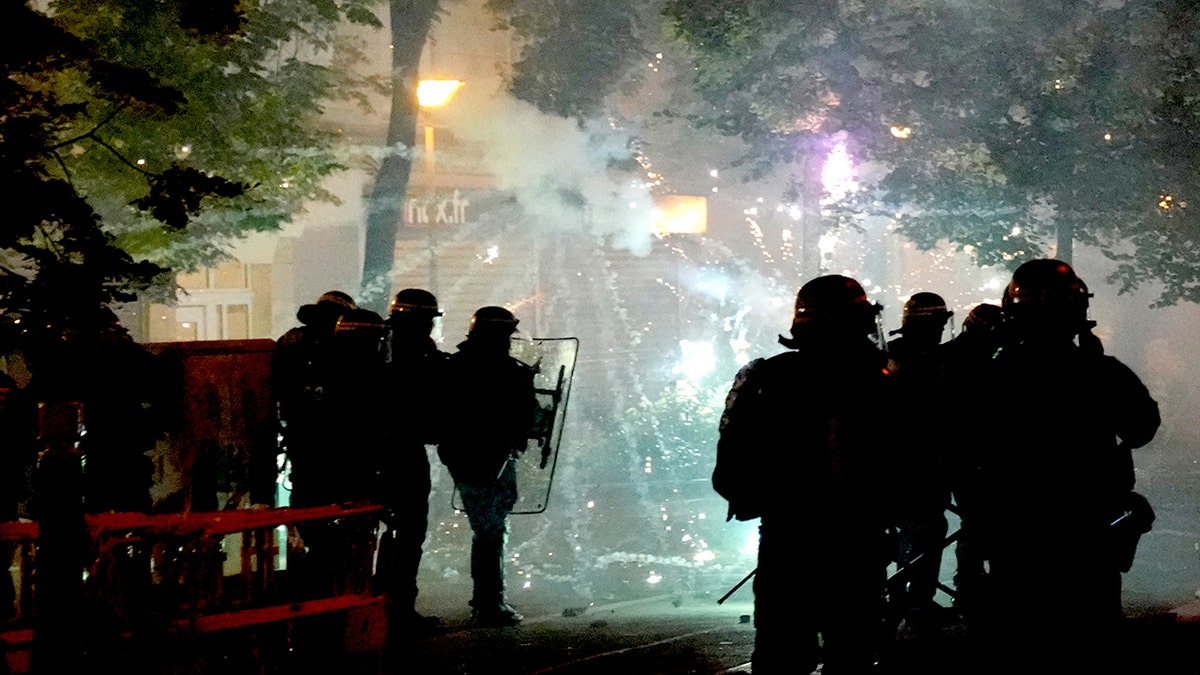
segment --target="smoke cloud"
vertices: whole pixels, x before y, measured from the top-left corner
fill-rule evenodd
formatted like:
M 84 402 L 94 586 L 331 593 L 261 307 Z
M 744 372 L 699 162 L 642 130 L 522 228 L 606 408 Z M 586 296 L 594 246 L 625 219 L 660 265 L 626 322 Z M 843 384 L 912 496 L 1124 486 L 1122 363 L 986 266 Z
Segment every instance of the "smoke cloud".
M 597 123 L 580 124 L 575 120 L 543 114 L 530 104 L 502 95 L 474 99 L 470 105 L 451 106 L 446 115 L 460 140 L 482 150 L 478 168 L 497 177 L 497 187 L 513 194 L 524 210 L 548 227 L 564 227 L 582 224 L 617 248 L 643 255 L 649 251 L 652 234 L 651 223 L 652 202 L 648 191 L 629 167 L 632 156 L 627 135 Z M 460 157 L 448 161 L 469 161 Z

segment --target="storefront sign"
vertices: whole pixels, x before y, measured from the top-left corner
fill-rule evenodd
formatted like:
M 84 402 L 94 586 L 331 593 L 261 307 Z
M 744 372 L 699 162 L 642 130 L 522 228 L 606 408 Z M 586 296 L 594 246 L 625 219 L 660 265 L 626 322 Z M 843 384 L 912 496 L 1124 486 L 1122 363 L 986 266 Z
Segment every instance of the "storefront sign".
M 438 196 L 410 198 L 406 200 L 404 214 L 404 223 L 409 224 L 462 224 L 467 222 L 467 209 L 471 202 L 461 196 L 460 191 L 456 189 L 449 198 L 443 198 Z

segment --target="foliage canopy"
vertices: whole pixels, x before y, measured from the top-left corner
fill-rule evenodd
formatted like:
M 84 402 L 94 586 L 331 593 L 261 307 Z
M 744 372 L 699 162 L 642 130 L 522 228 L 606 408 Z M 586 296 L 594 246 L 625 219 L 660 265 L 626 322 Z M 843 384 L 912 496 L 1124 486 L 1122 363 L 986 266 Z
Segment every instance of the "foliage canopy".
M 863 190 L 838 204 L 844 217 L 878 213 L 896 218 L 901 233 L 924 248 L 943 240 L 974 254 L 979 264 L 1015 266 L 1028 258 L 1055 255 L 1069 259 L 1074 240 L 1098 247 L 1117 264 L 1112 279 L 1125 291 L 1150 282 L 1159 290 L 1158 305 L 1200 301 L 1200 267 L 1194 263 L 1200 239 L 1196 211 L 1189 203 L 1200 187 L 1196 170 L 1200 47 L 1195 3 L 1111 0 L 1076 2 L 945 3 L 928 0 L 782 2 L 775 0 L 667 0 L 663 10 L 673 35 L 687 47 L 696 69 L 692 84 L 710 107 L 692 121 L 746 139 L 767 161 L 793 161 L 839 141 L 877 177 Z
M 233 241 L 249 232 L 276 229 L 310 199 L 330 198 L 319 188 L 320 179 L 340 166 L 334 147 L 336 132 L 317 123 L 321 101 L 336 95 L 353 96 L 372 84 L 351 74 L 354 49 L 339 50 L 339 61 L 329 56 L 340 21 L 377 22 L 367 1 L 294 0 L 240 3 L 56 0 L 44 12 L 14 2 L 2 9 L 0 60 L 9 75 L 0 86 L 0 164 L 6 176 L 12 204 L 0 230 L 0 303 L 9 315 L 67 315 L 155 290 L 161 298 L 172 295 L 171 271 L 218 262 Z

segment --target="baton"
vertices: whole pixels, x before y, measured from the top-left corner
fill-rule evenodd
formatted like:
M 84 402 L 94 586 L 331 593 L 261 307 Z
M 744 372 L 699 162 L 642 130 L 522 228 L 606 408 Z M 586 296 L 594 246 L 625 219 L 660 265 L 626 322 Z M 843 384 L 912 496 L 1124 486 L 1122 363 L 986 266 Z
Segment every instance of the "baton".
M 745 577 L 734 586 L 724 595 L 717 601 L 717 604 L 722 604 L 726 600 L 752 578 L 756 574 L 757 568 L 753 569 Z

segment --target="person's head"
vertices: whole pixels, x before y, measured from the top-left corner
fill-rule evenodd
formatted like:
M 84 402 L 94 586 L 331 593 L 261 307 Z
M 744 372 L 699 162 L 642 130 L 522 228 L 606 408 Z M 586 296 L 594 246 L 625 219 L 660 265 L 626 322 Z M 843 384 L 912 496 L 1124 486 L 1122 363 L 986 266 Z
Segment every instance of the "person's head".
M 805 336 L 820 336 L 850 339 L 857 339 L 877 333 L 878 327 L 877 319 L 882 309 L 881 305 L 869 301 L 863 288 L 856 280 L 842 275 L 825 275 L 812 280 L 803 285 L 797 294 L 790 337 L 780 336 L 779 342 L 788 348 L 796 348 Z
M 429 337 L 433 331 L 436 319 L 443 314 L 434 295 L 427 290 L 416 288 L 407 288 L 398 292 L 391 303 L 387 321 L 396 337 Z
M 962 332 L 971 334 L 984 333 L 993 333 L 1001 327 L 1003 320 L 1003 311 L 1000 306 L 988 303 L 980 303 L 970 310 L 962 325 Z
M 1005 324 L 1017 339 L 1072 339 L 1080 333 L 1093 327 L 1095 323 L 1088 319 L 1089 300 L 1091 293 L 1069 264 L 1055 259 L 1036 259 L 1025 262 L 1016 269 L 1003 295 L 1002 308 Z
M 892 335 L 898 333 L 912 342 L 934 345 L 940 343 L 946 326 L 953 314 L 947 307 L 945 300 L 938 294 L 931 292 L 920 292 L 912 294 L 903 307 L 901 328 L 892 331 Z
M 517 332 L 519 321 L 511 311 L 499 306 L 485 306 L 477 310 L 471 318 L 467 336 L 468 341 L 477 344 L 502 345 L 507 349 L 512 335 Z
M 386 336 L 386 326 L 381 316 L 372 310 L 356 307 L 345 312 L 335 321 L 334 336 L 336 341 L 361 358 L 368 359 L 384 352 Z
M 341 291 L 333 290 L 322 294 L 315 303 L 301 306 L 297 313 L 297 318 L 302 324 L 323 330 L 332 332 L 340 318 L 349 311 L 357 309 L 357 305 L 351 296 Z

